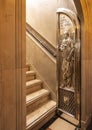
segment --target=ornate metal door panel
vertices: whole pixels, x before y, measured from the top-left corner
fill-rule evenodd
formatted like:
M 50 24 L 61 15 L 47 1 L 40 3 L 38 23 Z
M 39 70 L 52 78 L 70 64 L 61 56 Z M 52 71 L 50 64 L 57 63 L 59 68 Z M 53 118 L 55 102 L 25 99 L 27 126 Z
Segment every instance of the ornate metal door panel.
M 58 29 L 57 40 L 58 44 L 57 55 L 57 63 L 58 81 L 58 110 L 63 112 L 69 115 L 70 115 L 78 120 L 80 120 L 80 98 L 81 94 L 80 83 L 80 79 L 81 75 L 80 70 L 80 26 L 79 21 L 76 14 L 75 14 L 71 11 L 63 8 L 59 8 L 57 12 L 58 16 Z

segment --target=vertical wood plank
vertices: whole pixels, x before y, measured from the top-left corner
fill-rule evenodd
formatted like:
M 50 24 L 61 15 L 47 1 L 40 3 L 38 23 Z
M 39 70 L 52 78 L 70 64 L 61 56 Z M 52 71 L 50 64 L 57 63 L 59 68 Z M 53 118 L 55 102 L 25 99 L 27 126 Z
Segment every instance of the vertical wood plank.
M 82 53 L 82 62 L 81 60 L 82 65 L 81 70 L 82 68 L 82 76 L 81 74 L 82 80 L 82 120 L 86 122 L 84 123 L 89 123 L 86 121 L 90 120 L 90 118 L 92 114 L 92 101 L 91 97 L 92 91 L 92 71 L 91 73 L 92 67 L 92 18 L 91 20 L 92 14 L 92 1 L 88 0 L 74 0 L 75 3 L 78 11 L 79 12 L 79 16 L 81 16 L 81 14 L 82 14 L 80 9 L 79 8 L 78 4 L 79 4 L 80 2 L 83 13 L 83 17 L 80 17 L 82 23 L 81 26 L 81 40 L 82 46 L 81 44 L 82 49 L 81 47 Z
M 25 130 L 25 62 L 26 64 L 25 59 L 25 35 L 25 0 L 1 0 L 0 3 L 0 130 Z
M 17 130 L 25 130 L 26 124 L 26 93 L 25 91 L 26 87 L 25 89 L 26 83 L 25 77 L 26 69 L 25 71 L 26 63 L 26 51 L 25 53 L 26 48 L 25 37 L 26 37 L 25 22 L 26 22 L 25 15 L 26 12 L 25 7 L 25 2 L 27 1 L 23 0 L 16 0 L 16 48 L 15 46 L 16 50 L 16 54 L 15 59 L 16 57 L 16 64 L 15 62 L 16 68 L 16 82 L 17 100 L 16 98 L 17 102 Z
M 0 70 L 1 79 L 0 86 L 0 130 L 16 130 L 16 94 L 15 77 L 15 0 L 8 0 L 4 1 L 2 0 L 0 2 L 0 67 L 1 65 Z

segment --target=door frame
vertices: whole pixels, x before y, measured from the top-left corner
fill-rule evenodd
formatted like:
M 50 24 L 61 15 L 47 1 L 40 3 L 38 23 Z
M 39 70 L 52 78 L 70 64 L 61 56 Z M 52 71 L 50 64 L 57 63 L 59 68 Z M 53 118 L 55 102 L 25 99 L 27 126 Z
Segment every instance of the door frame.
M 25 130 L 26 122 L 25 118 L 26 116 L 26 108 L 25 95 L 26 97 L 25 90 L 25 75 L 26 69 L 25 65 L 26 61 L 26 54 L 25 37 L 26 35 L 25 18 L 26 20 L 25 15 L 26 11 L 25 10 L 26 4 L 25 0 L 15 0 L 15 15 L 16 13 L 15 20 L 15 35 L 16 33 L 15 40 L 16 44 L 15 48 L 16 52 L 16 89 L 17 110 L 17 130 Z M 81 90 L 82 92 L 82 119 L 84 123 L 83 125 L 84 125 L 83 127 L 87 126 L 89 122 L 89 116 L 91 113 L 92 115 L 90 107 L 88 110 L 87 105 L 91 103 L 92 103 L 91 99 L 87 100 L 89 98 L 85 98 L 88 96 L 88 92 L 87 91 L 89 87 L 90 97 L 92 91 L 90 87 L 92 84 L 91 79 L 89 80 L 88 77 L 92 77 L 92 73 L 90 73 L 90 68 L 92 68 L 92 52 L 91 50 L 92 46 L 91 41 L 92 43 L 92 29 L 91 22 L 90 18 L 92 17 L 92 2 L 88 0 L 74 0 L 75 6 L 77 7 L 81 7 L 81 8 L 83 12 L 84 18 L 82 22 L 81 20 L 82 26 L 82 31 L 81 29 L 83 36 L 82 34 L 82 39 L 84 39 L 80 42 L 84 43 L 82 45 L 82 60 L 83 58 L 82 65 L 82 69 L 83 75 L 81 81 L 82 79 L 82 87 L 85 87 Z M 80 17 L 83 18 L 80 12 L 82 11 L 78 10 L 76 11 L 78 12 Z M 83 80 L 84 81 L 87 83 L 84 84 Z M 86 82 L 86 81 L 90 81 L 88 82 Z M 90 61 L 90 65 L 89 63 Z M 90 106 L 92 106 L 91 104 Z M 89 109 L 89 113 L 88 111 Z M 87 120 L 86 118 L 87 116 Z
M 26 1 L 24 0 L 15 0 L 15 48 L 16 58 L 15 56 L 16 62 L 15 60 L 16 68 L 16 111 L 17 116 L 16 129 L 19 130 L 25 130 L 26 128 L 26 97 L 25 99 L 26 95 L 26 89 L 25 91 L 26 87 L 25 88 L 26 79 L 25 81 L 26 77 L 25 79 L 26 71 L 26 43 L 25 45 L 26 41 L 26 13 L 25 9 L 26 5 Z

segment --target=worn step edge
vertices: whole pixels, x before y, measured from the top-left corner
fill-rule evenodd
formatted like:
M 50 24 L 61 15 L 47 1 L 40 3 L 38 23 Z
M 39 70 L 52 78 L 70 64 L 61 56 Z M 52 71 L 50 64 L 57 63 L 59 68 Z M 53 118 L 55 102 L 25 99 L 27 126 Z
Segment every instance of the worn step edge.
M 32 70 L 28 71 L 26 71 L 26 75 L 36 75 L 36 72 Z
M 26 84 L 26 94 L 29 94 L 37 91 L 43 88 L 43 82 L 39 79 L 32 79 L 34 80 L 27 81 Z
M 32 67 L 31 64 L 26 64 L 26 71 L 30 71 Z
M 41 130 L 40 129 L 40 128 L 44 127 L 42 126 L 44 125 L 53 118 L 56 114 L 56 108 L 51 111 L 39 121 L 33 126 L 32 125 L 31 130 Z M 28 130 L 30 130 L 30 129 L 31 128 L 27 129 Z M 45 129 L 41 129 L 42 130 L 46 130 Z
M 26 68 L 31 66 L 31 64 L 26 64 Z
M 55 116 L 56 112 L 56 107 L 54 108 L 41 118 L 34 123 L 36 124 L 34 124 L 30 126 L 30 124 L 27 128 L 26 126 L 26 130 L 38 130 L 44 125 L 52 118 Z
M 36 72 L 32 70 L 31 71 L 27 71 L 26 74 L 26 81 L 28 81 L 36 79 Z
M 48 90 L 42 89 L 40 90 L 39 90 L 30 94 L 29 93 L 26 97 L 26 104 L 27 106 L 33 103 L 33 102 L 37 102 L 36 101 L 44 96 L 48 96 L 50 93 Z M 27 101 L 27 97 L 29 96 L 29 99 Z M 34 97 L 31 95 L 36 95 Z M 37 94 L 38 92 L 38 96 Z M 42 92 L 41 93 L 41 91 L 42 91 Z
M 26 115 L 27 115 L 34 111 L 35 110 L 36 110 L 42 106 L 44 104 L 50 100 L 50 95 L 44 95 L 46 96 L 41 96 L 43 97 L 39 98 L 34 102 L 29 103 L 26 107 Z
M 52 112 L 53 110 L 56 110 L 56 102 L 53 101 L 55 103 L 53 104 L 54 105 L 47 109 L 43 114 L 42 113 L 34 120 L 33 121 L 29 121 L 29 122 L 28 121 L 26 122 L 26 129 L 28 129 L 37 123 L 39 121 L 43 118 L 48 115 L 50 112 Z M 45 104 L 46 104 L 39 108 L 39 109 L 41 109 L 46 106 L 48 103 Z M 28 115 L 29 116 L 30 114 Z M 51 101 L 50 101 L 51 102 Z M 35 112 L 35 111 L 34 111 Z M 32 114 L 32 113 L 31 114 Z M 27 122 L 28 122 L 28 123 Z
M 39 79 L 33 79 L 35 80 L 27 81 L 26 84 L 27 89 L 29 89 L 29 88 L 34 86 L 37 85 L 42 84 L 42 81 Z

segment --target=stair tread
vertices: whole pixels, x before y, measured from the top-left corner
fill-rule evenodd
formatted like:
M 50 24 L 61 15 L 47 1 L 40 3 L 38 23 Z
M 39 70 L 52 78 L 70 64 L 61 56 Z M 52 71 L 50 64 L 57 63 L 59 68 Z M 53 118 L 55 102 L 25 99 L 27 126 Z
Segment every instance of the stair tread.
M 30 67 L 32 65 L 30 64 L 26 64 L 26 67 Z
M 35 80 L 27 81 L 26 84 L 27 88 L 28 86 L 32 86 L 39 83 L 41 83 L 43 82 L 39 79 L 33 79 Z
M 30 125 L 34 124 L 39 120 L 44 117 L 44 115 L 48 114 L 49 112 L 50 111 L 51 111 L 56 108 L 56 102 L 55 102 L 51 100 L 49 101 L 43 105 L 39 108 L 34 111 L 28 115 L 26 117 L 26 126 L 30 126 L 28 125 L 32 126 Z
M 37 91 L 27 95 L 26 98 L 26 103 L 28 103 L 34 101 L 39 98 L 43 96 L 44 95 L 49 94 L 49 91 L 45 89 L 41 89 Z
M 26 66 L 30 66 L 32 65 L 27 63 Z
M 26 71 L 26 74 L 36 74 L 36 72 L 32 70 L 28 71 Z

